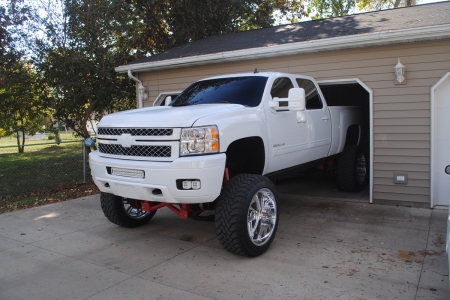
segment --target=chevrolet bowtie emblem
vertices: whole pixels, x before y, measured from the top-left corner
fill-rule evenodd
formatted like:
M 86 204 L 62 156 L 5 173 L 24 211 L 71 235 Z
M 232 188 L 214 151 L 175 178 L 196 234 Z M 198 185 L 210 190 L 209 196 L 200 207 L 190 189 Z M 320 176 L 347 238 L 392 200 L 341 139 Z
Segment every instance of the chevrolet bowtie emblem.
M 134 138 L 129 134 L 126 133 L 121 135 L 117 138 L 117 142 L 123 147 L 125 148 L 129 148 L 131 147 L 133 142 L 134 142 Z

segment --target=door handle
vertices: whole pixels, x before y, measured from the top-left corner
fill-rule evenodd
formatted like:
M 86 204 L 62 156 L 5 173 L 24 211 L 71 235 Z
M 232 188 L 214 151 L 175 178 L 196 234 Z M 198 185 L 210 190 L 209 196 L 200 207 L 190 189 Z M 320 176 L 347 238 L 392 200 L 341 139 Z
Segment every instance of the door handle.
M 301 111 L 297 111 L 297 122 L 300 123 L 306 123 L 306 119 L 304 115 Z
M 324 116 L 323 118 L 322 116 L 322 120 L 327 121 L 329 120 L 329 117 L 328 116 Z

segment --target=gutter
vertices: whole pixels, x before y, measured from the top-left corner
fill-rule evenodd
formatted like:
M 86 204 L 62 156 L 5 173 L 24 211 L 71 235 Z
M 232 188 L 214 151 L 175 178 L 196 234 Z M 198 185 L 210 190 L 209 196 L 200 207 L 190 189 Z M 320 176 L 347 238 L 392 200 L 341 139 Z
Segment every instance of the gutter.
M 443 25 L 395 30 L 330 38 L 263 47 L 253 48 L 210 54 L 180 58 L 151 62 L 138 63 L 120 66 L 115 68 L 115 71 L 121 73 L 133 71 L 137 72 L 146 71 L 153 71 L 184 67 L 205 65 L 215 63 L 233 62 L 240 61 L 283 56 L 324 51 L 383 45 L 412 42 L 450 38 L 450 24 Z
M 146 90 L 141 80 L 140 80 L 134 76 L 133 75 L 131 69 L 128 69 L 127 71 L 129 78 L 133 80 L 138 83 L 138 108 L 143 108 L 143 99 L 145 99 L 147 95 L 145 94 Z

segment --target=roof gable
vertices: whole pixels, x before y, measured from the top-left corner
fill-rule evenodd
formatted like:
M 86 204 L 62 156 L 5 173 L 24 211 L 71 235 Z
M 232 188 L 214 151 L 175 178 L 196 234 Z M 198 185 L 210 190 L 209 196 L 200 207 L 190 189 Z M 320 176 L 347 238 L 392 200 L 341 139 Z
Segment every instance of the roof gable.
M 134 69 L 134 64 L 150 64 L 170 60 L 234 51 L 257 48 L 277 46 L 296 43 L 315 41 L 344 37 L 357 36 L 382 32 L 405 30 L 450 24 L 450 1 L 438 3 L 359 14 L 342 17 L 311 21 L 240 32 L 213 36 L 145 58 L 136 60 L 120 67 L 128 66 Z

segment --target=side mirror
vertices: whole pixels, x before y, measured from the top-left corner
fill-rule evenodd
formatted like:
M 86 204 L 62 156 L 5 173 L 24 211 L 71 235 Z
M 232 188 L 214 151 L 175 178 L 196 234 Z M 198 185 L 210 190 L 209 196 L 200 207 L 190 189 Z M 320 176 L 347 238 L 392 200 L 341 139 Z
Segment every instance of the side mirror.
M 289 90 L 288 99 L 288 106 L 289 110 L 294 111 L 301 111 L 305 110 L 306 103 L 305 98 L 305 90 L 302 88 L 293 88 Z
M 164 106 L 168 106 L 172 101 L 172 97 L 171 96 L 167 96 L 165 99 L 165 101 Z
M 445 168 L 445 172 L 446 174 L 450 174 L 450 165 Z

